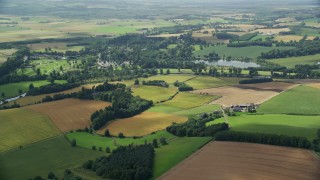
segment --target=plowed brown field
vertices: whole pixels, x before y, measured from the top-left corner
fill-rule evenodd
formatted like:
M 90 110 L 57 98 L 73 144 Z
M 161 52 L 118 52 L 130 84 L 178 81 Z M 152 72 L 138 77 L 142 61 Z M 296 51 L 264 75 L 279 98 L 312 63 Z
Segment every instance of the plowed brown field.
M 159 178 L 163 180 L 187 180 L 191 179 L 204 180 L 210 179 L 225 180 L 320 180 L 320 160 L 313 155 L 310 151 L 301 149 L 256 144 L 232 142 L 211 142 L 194 154 Z
M 30 109 L 47 115 L 56 125 L 61 131 L 66 132 L 71 130 L 82 129 L 90 125 L 90 118 L 92 113 L 98 110 L 103 109 L 107 106 L 110 106 L 111 104 L 106 102 L 89 100 L 69 99 L 64 100 L 56 101 L 52 102 L 39 104 L 25 107 L 26 109 Z
M 267 82 L 269 83 L 265 83 L 247 84 L 243 84 L 235 86 L 244 89 L 262 90 L 273 91 L 277 92 L 281 92 L 285 90 L 287 90 L 296 86 L 298 85 L 292 83 L 276 82 Z

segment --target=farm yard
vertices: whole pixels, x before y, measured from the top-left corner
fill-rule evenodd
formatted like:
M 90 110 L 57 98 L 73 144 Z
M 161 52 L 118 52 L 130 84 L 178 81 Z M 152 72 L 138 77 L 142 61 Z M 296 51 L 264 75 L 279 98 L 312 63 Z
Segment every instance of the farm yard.
M 262 104 L 258 110 L 259 113 L 270 113 L 291 114 L 320 114 L 319 103 L 320 105 L 320 93 L 319 89 L 307 86 L 302 85 L 297 87 L 296 87 L 284 92 Z
M 45 115 L 31 110 L 21 108 L 19 109 L 14 109 L 4 110 L 0 111 L 0 137 L 1 141 L 0 146 L 0 153 L 14 148 L 18 148 L 20 146 L 24 147 L 25 145 L 29 144 L 56 136 L 59 134 L 59 130 L 58 130 L 53 122 Z
M 262 114 L 253 115 L 249 114 L 248 115 L 242 114 L 238 116 L 232 116 L 228 117 L 228 121 L 231 127 L 230 131 L 238 131 L 260 133 L 264 133 L 284 135 L 293 136 L 299 136 L 308 138 L 311 142 L 316 136 L 317 131 L 320 125 L 319 116 L 311 116 L 276 114 L 266 114 L 262 115 Z M 223 118 L 217 120 L 210 122 L 207 125 L 225 122 Z
M 176 123 L 181 123 L 187 121 L 186 117 L 169 114 L 153 112 L 144 112 L 140 114 L 129 118 L 128 118 L 116 120 L 111 122 L 97 132 L 102 135 L 103 135 L 106 129 L 110 130 L 110 134 L 116 136 L 120 133 L 123 133 L 125 137 L 126 136 L 132 137 L 135 136 L 142 136 L 150 134 L 150 133 L 165 129 L 168 126 L 175 122 Z
M 112 104 L 106 102 L 89 100 L 70 99 L 61 100 L 57 101 L 34 105 L 25 107 L 27 109 L 35 111 L 46 115 L 51 118 L 51 119 L 56 125 L 60 131 L 65 132 L 72 130 L 83 129 L 89 126 L 91 121 L 90 120 L 91 114 L 96 111 L 104 108 Z
M 174 180 L 191 179 L 205 179 L 208 177 L 213 177 L 217 179 L 281 179 L 285 180 L 316 179 L 320 176 L 319 167 L 320 169 L 320 160 L 315 157 L 311 152 L 306 150 L 282 147 L 246 143 L 228 142 L 210 142 L 199 151 L 195 153 L 191 156 L 159 178 L 160 179 Z
M 260 104 L 269 99 L 279 94 L 276 92 L 271 91 L 267 90 L 258 90 L 246 89 L 235 87 L 227 86 L 225 87 L 221 87 L 208 89 L 198 90 L 193 91 L 190 93 L 197 94 L 207 94 L 211 95 L 220 96 L 221 97 L 217 99 L 210 102 L 212 104 L 219 104 L 223 106 L 228 106 L 240 104 L 245 104 L 249 103 Z

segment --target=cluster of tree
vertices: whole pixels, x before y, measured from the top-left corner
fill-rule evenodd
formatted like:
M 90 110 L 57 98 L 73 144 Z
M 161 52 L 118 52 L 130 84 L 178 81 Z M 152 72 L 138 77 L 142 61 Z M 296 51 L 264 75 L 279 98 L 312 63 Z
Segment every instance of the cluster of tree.
M 146 144 L 144 145 L 140 145 L 136 146 L 132 145 L 126 146 L 121 146 L 112 152 L 112 154 L 107 157 L 103 156 L 98 158 L 94 161 L 90 160 L 83 164 L 83 168 L 91 170 L 95 172 L 99 176 L 110 179 L 129 180 L 135 180 L 150 179 L 152 176 L 152 171 L 154 158 L 155 154 L 154 151 L 154 147 L 150 144 Z
M 229 128 L 228 124 L 224 123 L 220 123 L 207 126 L 206 127 L 206 123 L 214 120 L 221 117 L 221 113 L 214 113 L 216 114 L 206 115 L 208 114 L 203 115 L 198 119 L 190 118 L 187 122 L 179 124 L 175 123 L 165 129 L 172 134 L 181 137 L 187 136 L 190 137 L 200 137 L 209 136 L 213 137 L 217 132 L 222 131 L 228 130 Z
M 312 147 L 315 151 L 320 152 L 320 129 L 318 129 L 316 137 L 312 142 L 312 146 L 314 147 Z
M 194 88 L 190 86 L 183 82 L 175 81 L 174 84 L 174 86 L 178 87 L 178 90 L 181 91 L 192 91 L 193 89 Z
M 296 65 L 294 69 L 295 74 L 296 73 L 295 77 L 298 78 L 319 78 L 320 76 L 320 72 L 316 70 L 320 69 L 320 65 L 309 65 L 305 64 L 307 65 Z
M 93 129 L 97 130 L 103 126 L 108 122 L 115 119 L 120 118 L 125 118 L 133 116 L 138 114 L 146 110 L 152 106 L 153 102 L 151 101 L 145 100 L 139 97 L 134 97 L 131 93 L 131 92 L 122 89 L 118 89 L 116 90 L 111 92 L 111 94 L 106 92 L 105 97 L 106 95 L 108 99 L 112 100 L 112 105 L 102 110 L 94 112 L 91 117 L 92 125 Z
M 11 105 L 4 105 L 0 106 L 0 110 L 10 109 L 15 108 L 20 108 L 20 105 L 15 103 Z M 6 103 L 7 103 L 7 101 L 3 102 Z
M 83 178 L 79 176 L 74 174 L 71 170 L 67 169 L 64 171 L 63 178 L 61 179 L 70 180 L 83 180 Z M 47 176 L 47 178 L 43 178 L 42 176 L 36 176 L 33 178 L 29 178 L 29 180 L 56 180 L 60 179 L 52 172 L 49 172 Z
M 74 88 L 80 86 L 80 84 L 76 83 L 71 83 L 61 84 L 53 83 L 46 85 L 38 87 L 33 87 L 35 86 L 31 83 L 29 86 L 29 88 L 28 95 L 32 95 L 33 96 L 43 94 L 53 93 L 62 91 Z
M 264 41 L 247 41 L 249 42 L 245 42 L 231 43 L 227 44 L 228 47 L 242 47 L 255 46 L 259 46 L 272 47 L 273 43 L 272 45 L 272 42 Z
M 316 53 L 320 53 L 320 41 L 316 40 L 312 41 L 298 41 L 300 42 L 295 44 L 297 48 L 286 50 L 284 50 L 274 49 L 270 51 L 265 53 L 261 53 L 260 58 L 265 59 L 273 59 L 291 57 L 304 56 L 318 54 Z
M 209 62 L 221 60 L 221 58 L 217 53 L 213 52 L 209 53 L 209 54 L 204 56 L 206 60 L 210 61 Z
M 221 33 L 217 33 L 215 34 L 218 39 L 223 39 L 224 40 L 228 39 L 235 40 L 239 38 L 239 36 L 238 35 L 226 33 L 220 32 Z
M 254 78 L 252 79 L 247 79 L 241 80 L 240 79 L 239 84 L 251 84 L 260 83 L 269 82 L 273 82 L 273 79 L 271 78 Z
M 273 134 L 253 133 L 244 132 L 230 131 L 224 131 L 222 132 L 218 132 L 215 136 L 215 140 L 220 141 L 231 141 L 244 142 L 257 143 L 274 145 L 292 147 L 304 148 L 308 149 L 312 146 L 310 142 L 307 138 L 303 137 L 290 136 Z
M 142 83 L 143 85 L 154 86 L 166 87 L 167 89 L 169 86 L 170 85 L 166 82 L 162 80 L 151 80 L 149 81 L 142 81 Z

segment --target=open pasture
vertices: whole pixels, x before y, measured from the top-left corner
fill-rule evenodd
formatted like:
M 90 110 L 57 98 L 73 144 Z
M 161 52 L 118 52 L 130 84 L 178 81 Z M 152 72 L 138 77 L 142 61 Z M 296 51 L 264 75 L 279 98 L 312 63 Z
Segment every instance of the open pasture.
M 21 108 L 17 109 L 1 110 L 0 113 L 0 152 L 1 152 L 22 146 L 42 140 L 56 136 L 59 134 L 59 130 L 56 127 L 46 115 L 30 110 Z
M 67 136 L 68 140 L 76 139 L 78 146 L 86 148 L 91 149 L 92 146 L 101 147 L 104 149 L 108 147 L 112 150 L 121 145 L 138 144 L 144 144 L 145 142 L 150 143 L 154 138 L 159 140 L 162 136 L 166 138 L 168 143 L 167 145 L 162 145 L 158 148 L 155 149 L 156 153 L 153 171 L 153 178 L 157 178 L 170 169 L 199 149 L 199 148 L 212 139 L 209 137 L 177 137 L 165 131 L 160 131 L 155 134 L 153 134 L 140 138 L 113 138 L 103 137 L 86 133 L 80 132 L 68 133 Z M 116 141 L 117 146 L 114 145 Z
M 262 104 L 258 110 L 258 112 L 265 113 L 273 113 L 294 114 L 320 114 L 320 107 L 319 109 L 320 101 L 320 91 L 319 89 L 307 86 L 299 86 L 282 93 L 279 95 L 269 100 Z
M 197 77 L 190 80 L 185 83 L 195 89 L 205 89 L 209 88 L 225 86 L 229 85 L 233 85 L 238 84 L 238 83 L 241 78 L 219 78 L 208 76 L 197 76 Z
M 249 115 L 251 114 L 245 115 L 243 114 L 239 116 L 232 116 L 228 117 L 228 121 L 231 126 L 231 131 L 255 132 L 260 133 L 266 133 L 283 135 L 294 136 L 300 136 L 308 138 L 311 142 L 316 136 L 316 133 L 320 126 L 320 122 L 319 120 L 320 116 L 305 116 L 295 115 L 273 114 L 268 114 L 260 115 L 262 114 L 253 115 Z M 209 124 L 213 124 L 225 122 L 223 118 L 217 120 L 207 123 Z
M 264 34 L 276 34 L 276 35 L 280 33 L 281 32 L 288 32 L 291 30 L 288 28 L 265 28 L 263 29 L 259 29 L 252 31 L 254 32 L 258 32 Z
M 202 95 L 193 93 L 181 92 L 175 96 L 172 100 L 164 102 L 163 105 L 175 107 L 185 109 L 187 109 L 204 105 L 209 103 L 218 98 L 219 98 L 218 96 L 214 95 Z
M 177 92 L 177 88 L 176 88 L 172 86 L 168 88 L 156 86 L 148 86 L 142 85 L 138 87 L 132 87 L 133 95 L 136 96 L 140 96 L 140 97 L 148 100 L 152 100 L 154 103 L 165 100 L 169 99 L 170 96 L 172 96 Z
M 157 80 L 161 80 L 165 81 L 171 85 L 172 86 L 175 81 L 184 82 L 195 77 L 196 76 L 190 75 L 178 75 L 171 74 L 167 75 L 161 75 L 151 76 L 147 78 L 140 78 L 139 77 L 140 83 L 144 80 L 145 81 Z M 165 72 L 166 72 L 166 69 L 162 70 Z
M 294 65 L 303 64 L 317 64 L 315 63 L 320 62 L 320 54 L 316 54 L 316 55 L 303 56 L 295 57 L 283 58 L 267 60 L 277 64 L 291 68 L 293 68 L 296 66 Z
M 308 86 L 320 89 L 320 83 L 311 83 L 309 84 L 306 85 Z
M 36 51 L 40 51 L 44 52 L 47 47 L 47 49 L 50 48 L 51 50 L 52 51 L 62 52 L 71 51 L 78 51 L 82 49 L 84 47 L 82 46 L 66 46 L 69 44 L 65 43 L 60 42 L 56 43 L 41 43 L 29 44 L 28 47 L 32 50 Z
M 13 105 L 14 103 L 14 102 L 20 105 L 21 106 L 23 106 L 35 104 L 42 101 L 42 99 L 46 97 L 47 96 L 52 96 L 56 94 L 69 94 L 75 92 L 81 91 L 82 88 L 84 88 L 90 89 L 94 86 L 101 84 L 99 83 L 95 84 L 88 84 L 82 85 L 78 87 L 71 89 L 54 93 L 45 94 L 33 96 L 26 96 L 22 98 L 17 99 L 16 101 L 12 101 L 6 104 L 7 105 Z
M 82 148 L 76 147 L 72 147 L 66 139 L 65 137 L 60 136 L 53 139 L 48 140 L 40 142 L 12 151 L 0 154 L 0 168 L 1 172 L 0 175 L 0 179 L 12 180 L 33 178 L 37 176 L 47 177 L 48 173 L 52 172 L 60 178 L 58 179 L 62 179 L 65 169 L 71 169 L 79 167 L 85 162 L 99 157 L 106 154 L 104 152 L 94 151 Z
M 90 120 L 91 114 L 96 111 L 104 108 L 112 104 L 106 102 L 89 100 L 69 99 L 62 100 L 34 105 L 25 107 L 25 108 L 42 113 L 50 117 L 51 119 L 62 132 L 66 132 L 72 130 L 83 129 L 89 126 L 91 121 Z
M 169 127 L 173 122 L 177 123 L 181 123 L 187 121 L 187 118 L 183 116 L 180 116 L 169 114 L 154 112 L 144 112 L 140 114 L 133 117 L 121 119 L 116 120 L 109 123 L 102 128 L 97 132 L 100 134 L 104 134 L 105 130 L 108 129 L 111 135 L 117 136 L 121 131 L 125 136 L 133 137 L 131 136 L 142 136 L 150 134 L 150 133 L 165 129 L 168 125 Z
M 287 90 L 296 86 L 296 84 L 281 82 L 268 82 L 266 83 L 247 84 L 241 84 L 234 86 L 243 89 L 261 90 L 264 91 L 264 90 L 269 91 L 281 92 Z
M 159 178 L 161 180 L 206 179 L 210 177 L 214 179 L 271 179 L 294 180 L 306 179 L 315 180 L 320 177 L 320 160 L 315 157 L 311 152 L 307 150 L 283 147 L 255 144 L 232 142 L 210 142 L 197 152 L 169 171 Z
M 192 91 L 191 93 L 198 94 L 206 94 L 208 93 L 210 95 L 221 96 L 221 98 L 212 101 L 211 104 L 219 104 L 225 106 L 229 106 L 233 105 L 251 103 L 260 104 L 274 96 L 278 95 L 278 93 L 276 92 L 271 91 L 267 90 L 259 90 L 245 89 L 234 87 L 226 86 L 228 87 L 223 87 L 207 89 L 199 90 Z
M 25 81 L 16 83 L 12 83 L 0 85 L 0 93 L 4 93 L 4 98 L 2 95 L 1 98 L 3 99 L 20 95 L 19 91 L 20 89 L 23 93 L 24 92 L 28 91 L 30 83 L 31 85 L 31 83 L 35 86 L 33 87 L 38 87 L 49 84 L 51 83 L 45 80 L 41 80 L 39 81 Z M 66 83 L 66 81 L 64 80 L 56 80 L 55 83 Z

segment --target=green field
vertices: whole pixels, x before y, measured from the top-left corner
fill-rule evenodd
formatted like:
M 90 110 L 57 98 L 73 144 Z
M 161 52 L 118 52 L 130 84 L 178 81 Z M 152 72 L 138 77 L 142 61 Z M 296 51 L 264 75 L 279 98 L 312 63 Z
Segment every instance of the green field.
M 317 64 L 315 63 L 320 62 L 320 54 L 316 54 L 318 55 L 303 56 L 297 57 L 284 58 L 268 60 L 270 61 L 277 64 L 291 68 L 293 68 L 296 66 L 294 65 L 303 64 Z
M 24 109 L 20 108 L 16 109 L 2 110 L 0 112 L 0 152 L 2 152 L 14 148 L 21 146 L 45 139 L 55 136 L 59 135 L 59 131 L 53 122 L 47 116 L 40 113 L 29 110 Z
M 163 112 L 171 114 L 179 115 L 188 117 L 204 113 L 209 113 L 220 109 L 219 105 L 205 105 L 193 108 L 188 109 L 184 109 L 171 106 L 168 106 L 160 104 L 154 106 L 147 111 L 152 112 Z
M 195 89 L 205 89 L 209 88 L 225 86 L 229 85 L 233 85 L 238 84 L 239 80 L 238 78 L 218 78 L 207 76 L 197 76 L 197 77 L 190 80 L 185 83 Z
M 186 137 L 182 138 L 176 137 L 169 133 L 165 131 L 160 131 L 155 134 L 146 136 L 147 137 L 137 139 L 129 138 L 120 139 L 118 138 L 114 138 L 118 146 L 119 145 L 127 145 L 132 143 L 135 144 L 144 144 L 146 139 L 148 142 L 152 142 L 153 139 L 158 139 L 162 137 L 166 138 L 169 144 L 156 149 L 156 152 L 153 175 L 154 173 L 154 178 L 158 177 L 190 155 L 206 143 L 212 139 L 209 137 L 202 137 L 188 138 Z M 67 135 L 68 139 L 76 139 L 78 146 L 91 149 L 94 144 L 97 147 L 102 147 L 103 149 L 107 146 L 112 149 L 116 148 L 112 139 L 113 138 L 108 138 L 94 135 L 86 133 L 69 133 Z
M 258 110 L 259 113 L 274 113 L 279 114 L 277 113 L 292 114 L 320 114 L 320 90 L 316 88 L 305 86 L 299 86 L 294 88 L 280 94 L 267 101 L 260 106 Z
M 228 117 L 229 124 L 231 125 L 231 130 L 234 131 L 255 132 L 260 133 L 267 133 L 283 135 L 294 136 L 302 136 L 312 140 L 316 137 L 316 133 L 320 126 L 320 116 L 304 116 L 292 115 L 276 114 L 254 115 L 243 115 L 238 116 L 234 116 Z M 225 122 L 223 118 L 222 118 L 215 121 L 209 122 L 207 125 L 212 124 Z
M 172 86 L 168 88 L 156 86 L 146 86 L 140 85 L 142 86 L 132 88 L 133 94 L 133 95 L 137 96 L 141 96 L 140 97 L 148 100 L 152 100 L 154 103 L 157 102 L 161 101 L 166 100 L 171 96 L 172 96 L 177 92 L 177 88 L 176 88 Z
M 157 80 L 161 80 L 165 81 L 171 85 L 172 86 L 173 86 L 172 84 L 176 81 L 183 82 L 188 80 L 196 76 L 190 75 L 178 75 L 170 74 L 168 75 L 161 75 L 151 76 L 147 78 L 139 78 L 140 82 L 141 83 L 144 79 L 144 81 Z M 164 70 L 163 69 L 164 73 L 166 72 L 165 68 Z
M 41 80 L 39 81 L 27 81 L 15 83 L 12 83 L 0 85 L 0 93 L 4 93 L 5 95 L 3 98 L 1 95 L 1 99 L 3 99 L 11 97 L 18 96 L 19 94 L 19 90 L 23 90 L 21 91 L 24 92 L 28 91 L 29 86 L 31 83 L 35 86 L 33 87 L 38 87 L 49 84 L 51 83 L 45 80 Z M 56 80 L 55 83 L 66 83 L 66 80 Z
M 245 57 L 252 58 L 256 58 L 261 55 L 262 52 L 267 52 L 273 49 L 277 49 L 281 50 L 292 49 L 292 47 L 280 47 L 274 48 L 276 47 L 270 47 L 254 46 L 237 48 L 231 47 L 227 47 L 226 45 L 222 45 L 220 46 L 213 46 L 207 47 L 202 50 L 196 51 L 194 53 L 195 56 L 199 56 L 204 57 L 202 56 L 207 55 L 210 53 L 214 51 L 215 52 L 221 56 L 222 59 L 224 55 L 225 57 L 229 57 L 228 56 L 235 58 Z
M 85 161 L 99 157 L 106 154 L 102 152 L 89 150 L 84 148 L 72 147 L 62 135 L 53 139 L 36 143 L 26 147 L 12 151 L 0 154 L 0 179 L 13 180 L 23 179 L 27 179 L 32 178 L 39 175 L 46 178 L 48 173 L 52 172 L 59 176 L 62 180 L 63 170 L 68 169 L 75 168 L 81 166 Z
M 217 96 L 210 95 L 206 95 L 194 94 L 185 92 L 181 92 L 175 96 L 172 100 L 164 102 L 163 105 L 186 109 L 200 106 L 208 103 L 219 97 Z

